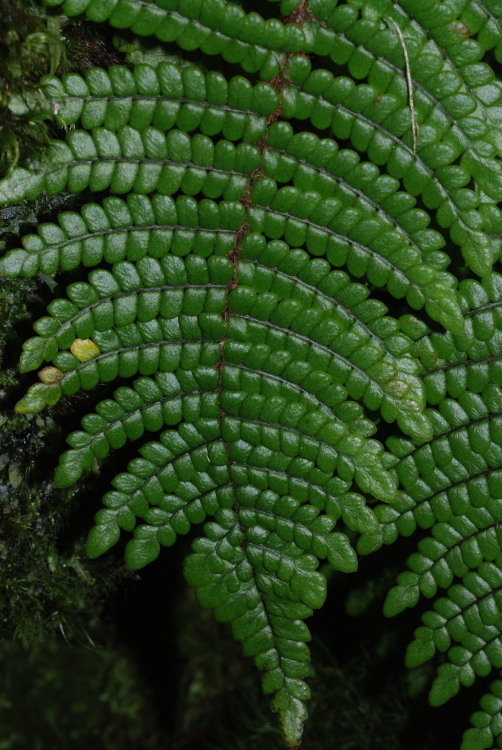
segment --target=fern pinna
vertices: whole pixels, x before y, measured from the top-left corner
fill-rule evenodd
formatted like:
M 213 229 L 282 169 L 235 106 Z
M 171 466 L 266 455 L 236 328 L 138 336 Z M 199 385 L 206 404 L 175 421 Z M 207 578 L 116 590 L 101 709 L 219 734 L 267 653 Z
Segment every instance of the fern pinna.
M 470 686 L 478 676 L 486 677 L 493 668 L 502 669 L 502 502 L 502 359 L 501 335 L 502 276 L 495 272 L 481 283 L 469 279 L 460 283 L 459 292 L 466 323 L 463 335 L 429 334 L 415 323 L 416 353 L 425 365 L 424 381 L 428 403 L 437 407 L 428 409 L 434 432 L 432 439 L 426 443 L 391 437 L 387 444 L 397 458 L 396 469 L 403 490 L 394 506 L 375 508 L 380 524 L 379 532 L 361 537 L 358 548 L 364 553 L 394 541 L 398 535 L 410 536 L 418 527 L 432 530 L 418 545 L 418 551 L 408 558 L 407 570 L 398 576 L 397 585 L 389 591 L 385 604 L 385 612 L 390 616 L 417 604 L 421 595 L 435 599 L 433 609 L 426 612 L 407 653 L 407 666 L 417 666 L 432 658 L 437 651 L 447 652 L 448 660 L 440 666 L 430 694 L 432 705 L 440 705 L 457 693 L 462 685 Z M 474 727 L 466 732 L 461 750 L 473 750 L 502 746 L 501 682 L 497 680 L 492 686 L 493 695 L 482 699 L 483 711 L 473 715 Z M 439 588 L 445 590 L 444 596 L 437 596 Z
M 449 648 L 451 637 L 463 643 L 442 668 L 432 693 L 436 704 L 501 661 L 499 651 L 500 618 L 496 591 L 501 559 L 499 520 L 500 482 L 500 281 L 491 268 L 500 257 L 502 172 L 501 88 L 483 54 L 501 59 L 500 2 L 493 0 L 443 3 L 438 0 L 283 0 L 276 17 L 266 19 L 227 0 L 65 0 L 61 11 L 203 53 L 202 62 L 126 65 L 43 79 L 44 106 L 67 130 L 42 156 L 0 183 L 0 200 L 5 203 L 64 191 L 106 193 L 106 197 L 42 225 L 0 261 L 2 274 L 31 276 L 94 266 L 87 279 L 72 283 L 35 326 L 36 336 L 25 343 L 21 371 L 39 369 L 39 379 L 17 406 L 20 412 L 35 412 L 79 391 L 121 378 L 133 378 L 82 420 L 82 430 L 71 434 L 55 478 L 59 486 L 74 484 L 95 461 L 150 432 L 157 434 L 114 480 L 87 541 L 90 556 L 101 555 L 127 531 L 126 563 L 140 569 L 194 525 L 207 521 L 184 570 L 202 605 L 226 622 L 260 669 L 289 746 L 298 746 L 306 713 L 309 632 L 304 622 L 325 599 L 327 581 L 317 569 L 320 559 L 347 573 L 358 566 L 350 538 L 359 533 L 362 553 L 420 526 L 434 529 L 387 600 L 390 614 L 443 587 L 449 590 L 419 632 L 410 664 Z M 475 722 L 483 727 L 468 747 L 489 747 L 500 727 L 498 681 Z M 463 264 L 486 281 L 462 281 L 445 270 L 452 260 L 458 276 Z M 374 435 L 383 422 L 396 425 L 386 451 Z M 389 316 L 378 291 L 395 298 L 400 319 Z

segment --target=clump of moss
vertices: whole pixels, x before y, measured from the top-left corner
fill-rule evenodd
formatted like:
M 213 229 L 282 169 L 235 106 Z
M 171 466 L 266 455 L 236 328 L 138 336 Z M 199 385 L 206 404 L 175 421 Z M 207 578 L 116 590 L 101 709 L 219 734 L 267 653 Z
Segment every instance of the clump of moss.
M 16 0 L 2 0 L 2 25 L 0 29 L 0 79 L 7 87 L 2 96 L 8 98 L 11 88 L 37 88 L 41 72 L 41 60 L 55 71 L 61 58 L 62 50 L 62 40 L 58 30 L 59 24 L 57 17 L 48 18 L 40 6 Z
M 49 413 L 28 418 L 6 411 L 0 414 L 0 638 L 12 639 L 27 647 L 44 640 L 57 630 L 69 640 L 82 639 L 82 634 L 92 631 L 92 619 L 102 611 L 102 603 L 128 573 L 110 558 L 97 565 L 86 559 L 84 547 L 85 533 L 75 534 L 66 539 L 69 516 L 79 509 L 78 499 L 56 489 L 45 476 L 42 468 L 53 461 L 52 446 L 61 442 L 60 429 Z
M 2 21 L 0 31 L 0 176 L 33 155 L 50 139 L 46 120 L 51 116 L 40 109 L 40 74 L 56 71 L 62 56 L 63 42 L 60 32 L 60 22 L 57 16 L 49 17 L 40 9 L 31 4 L 17 0 L 2 0 Z
M 44 104 L 43 86 L 40 81 L 43 75 L 73 71 L 82 72 L 94 65 L 106 67 L 121 61 L 106 33 L 95 29 L 77 20 L 68 20 L 65 16 L 56 14 L 37 5 L 21 0 L 2 0 L 2 23 L 0 27 L 0 177 L 37 155 L 41 148 L 48 143 L 58 121 Z
M 44 641 L 56 630 L 68 637 L 92 630 L 91 622 L 102 603 L 130 573 L 110 555 L 107 560 L 92 562 L 86 556 L 84 546 L 90 510 L 78 510 L 93 491 L 93 476 L 76 494 L 56 489 L 51 480 L 52 472 L 47 470 L 63 446 L 59 423 L 50 410 L 41 415 L 27 417 L 15 414 L 13 408 L 23 389 L 23 379 L 16 367 L 21 342 L 30 332 L 30 321 L 44 312 L 44 297 L 58 282 L 39 273 L 33 280 L 0 278 L 0 316 L 4 324 L 0 329 L 0 634 L 28 646 Z M 0 32 L 0 175 L 35 158 L 61 126 L 46 104 L 42 78 L 45 74 L 83 73 L 91 66 L 107 67 L 123 60 L 104 31 L 78 20 L 71 20 L 30 0 L 3 0 Z M 33 230 L 41 218 L 74 206 L 75 196 L 63 194 L 0 209 L 0 249 L 16 245 L 19 236 Z M 68 418 L 78 424 L 78 398 L 69 410 Z M 80 527 L 78 517 L 80 512 L 87 517 Z
M 61 61 L 59 74 L 75 70 L 82 73 L 90 67 L 99 66 L 107 69 L 112 65 L 123 63 L 125 59 L 116 50 L 112 42 L 112 34 L 106 29 L 101 29 L 77 19 L 65 19 L 61 27 L 65 42 L 64 53 Z
M 6 643 L 0 645 L 0 661 L 3 677 L 0 689 L 0 733 L 2 750 L 87 750 L 90 746 L 103 750 L 158 750 L 162 745 L 150 702 L 152 693 L 126 649 L 116 646 L 112 649 L 96 651 L 91 647 L 77 649 L 66 644 L 62 638 L 53 638 L 46 641 L 41 649 L 32 649 L 27 653 L 16 644 Z M 29 716 L 29 732 L 25 731 Z
M 62 448 L 62 438 L 60 426 L 49 409 L 41 415 L 18 415 L 12 409 L 22 388 L 12 352 L 19 349 L 18 330 L 29 316 L 26 308 L 37 304 L 38 294 L 36 281 L 4 280 L 0 284 L 0 315 L 5 324 L 0 332 L 0 638 L 10 638 L 28 647 L 47 638 L 56 630 L 71 639 L 90 629 L 90 621 L 100 609 L 101 604 L 125 577 L 130 578 L 130 574 L 111 557 L 95 563 L 89 560 L 85 553 L 85 525 L 81 530 L 71 522 L 78 514 L 86 488 L 80 493 L 59 490 L 52 484 L 50 466 L 56 462 L 56 451 Z

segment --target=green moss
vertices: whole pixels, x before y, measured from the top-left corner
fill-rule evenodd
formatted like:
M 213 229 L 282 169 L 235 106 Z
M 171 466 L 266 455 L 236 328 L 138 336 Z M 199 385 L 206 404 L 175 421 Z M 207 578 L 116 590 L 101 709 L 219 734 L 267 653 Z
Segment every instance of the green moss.
M 40 91 L 39 74 L 50 71 L 55 72 L 61 58 L 63 43 L 57 18 L 48 18 L 42 10 L 18 0 L 3 0 L 2 5 L 2 23 L 0 27 L 0 85 L 1 97 L 0 120 L 0 175 L 22 162 L 38 151 L 50 138 L 45 115 L 39 111 Z
M 0 731 L 2 750 L 57 750 L 70 747 L 74 750 L 86 750 L 91 746 L 106 749 L 142 748 L 140 750 L 156 750 L 159 746 L 159 737 L 149 701 L 151 692 L 126 650 L 118 648 L 108 651 L 82 647 L 78 649 L 68 645 L 61 639 L 48 639 L 40 649 L 32 649 L 27 653 L 17 645 L 5 644 L 0 647 L 0 661 L 3 677 L 0 693 L 1 712 Z
M 37 154 L 54 133 L 57 118 L 40 106 L 43 96 L 40 80 L 41 75 L 74 71 L 81 72 L 93 65 L 108 67 L 123 59 L 115 51 L 105 32 L 90 30 L 87 24 L 45 11 L 42 6 L 20 0 L 2 0 L 2 23 L 0 27 L 0 178 L 18 165 L 22 165 Z
M 60 445 L 60 428 L 49 413 L 43 417 L 21 417 L 12 411 L 23 381 L 17 370 L 17 354 L 23 329 L 30 331 L 26 322 L 56 282 L 41 275 L 34 281 L 0 279 L 0 445 L 0 579 L 1 635 L 15 638 L 26 646 L 44 639 L 55 629 L 63 629 L 68 635 L 88 627 L 85 611 L 114 587 L 117 576 L 108 563 L 105 574 L 100 564 L 89 564 L 83 548 L 83 535 L 72 540 L 61 550 L 68 514 L 77 510 L 80 504 L 68 493 L 56 491 L 43 469 L 52 460 L 54 446 Z M 95 63 L 109 65 L 119 59 L 108 51 L 103 36 L 77 21 L 68 21 L 64 16 L 47 13 L 40 6 L 20 0 L 3 0 L 0 30 L 0 174 L 35 156 L 57 127 L 40 108 L 40 76 L 46 73 L 80 71 Z M 42 216 L 73 207 L 75 197 L 62 195 L 37 201 L 23 201 L 20 205 L 0 209 L 0 248 L 8 245 L 21 229 L 33 228 Z

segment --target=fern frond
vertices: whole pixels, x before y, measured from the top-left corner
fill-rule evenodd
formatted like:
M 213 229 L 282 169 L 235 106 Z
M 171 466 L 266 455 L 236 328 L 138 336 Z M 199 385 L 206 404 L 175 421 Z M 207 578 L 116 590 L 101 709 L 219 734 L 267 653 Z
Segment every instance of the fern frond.
M 87 541 L 90 556 L 101 555 L 127 533 L 126 563 L 138 570 L 196 524 L 205 524 L 184 569 L 201 602 L 231 627 L 261 670 L 289 746 L 298 746 L 306 712 L 309 633 L 303 621 L 325 601 L 326 579 L 318 570 L 320 559 L 347 573 L 357 568 L 357 555 L 339 523 L 361 536 L 363 553 L 422 528 L 431 530 L 386 600 L 389 615 L 443 589 L 410 651 L 412 661 L 429 659 L 437 649 L 449 652 L 432 692 L 436 704 L 500 662 L 497 575 L 502 558 L 500 468 L 502 464 L 501 277 L 491 271 L 502 251 L 501 84 L 483 56 L 488 49 L 498 61 L 502 50 L 499 0 L 398 0 L 281 0 L 282 17 L 266 19 L 227 0 L 43 0 L 69 16 L 79 16 L 206 54 L 205 64 L 121 65 L 44 79 L 45 110 L 67 129 L 44 153 L 0 183 L 0 202 L 7 204 L 45 194 L 93 192 L 105 196 L 43 224 L 0 260 L 0 272 L 10 277 L 94 269 L 51 303 L 23 350 L 21 371 L 39 370 L 39 380 L 16 406 L 20 413 L 34 413 L 62 398 L 121 378 L 126 381 L 84 417 L 56 471 L 57 485 L 72 485 L 113 450 L 153 434 L 112 484 Z M 380 290 L 399 301 L 400 312 L 423 310 L 447 332 L 437 333 L 409 312 L 396 321 L 377 297 Z M 447 271 L 451 257 L 463 260 L 484 281 L 458 280 Z M 396 424 L 406 437 L 390 437 L 387 453 L 375 437 L 379 421 Z M 240 75 L 210 71 L 211 55 L 225 59 Z M 497 724 L 493 714 L 478 721 L 495 736 Z
M 249 232 L 239 243 L 239 262 L 225 244 L 205 257 L 189 252 L 188 241 L 182 254 L 165 253 L 158 259 L 145 253 L 149 243 L 131 246 L 140 257 L 90 272 L 89 281 L 70 284 L 67 298 L 50 303 L 49 314 L 35 325 L 39 336 L 26 342 L 22 369 L 37 369 L 44 359 L 52 364 L 39 372 L 41 383 L 32 387 L 16 408 L 31 413 L 56 402 L 60 395 L 94 388 L 98 383 L 141 375 L 130 387 L 122 387 L 82 420 L 82 430 L 69 435 L 70 449 L 61 458 L 55 481 L 60 487 L 74 484 L 98 459 L 149 432 L 161 432 L 160 441 L 147 444 L 114 483 L 116 491 L 105 496 L 105 510 L 99 512 L 87 546 L 91 555 L 102 554 L 119 539 L 121 529 L 135 532 L 125 554 L 128 567 L 139 568 L 156 558 L 160 549 L 210 515 L 205 539 L 195 543 L 195 557 L 187 562 L 187 579 L 198 584 L 201 603 L 214 608 L 218 617 L 232 620 L 236 635 L 267 672 L 263 689 L 277 693 L 273 703 L 281 713 L 284 727 L 297 726 L 304 713 L 301 702 L 308 692 L 297 681 L 306 674 L 304 661 L 288 656 L 290 647 L 277 645 L 282 637 L 296 641 L 300 620 L 323 602 L 326 580 L 314 571 L 320 558 L 347 572 L 357 567 L 357 557 L 344 533 L 333 529 L 340 518 L 353 530 L 374 532 L 377 521 L 362 496 L 350 491 L 352 481 L 364 492 L 386 502 L 394 499 L 396 488 L 380 443 L 370 438 L 376 428 L 350 396 L 381 412 L 385 421 L 397 420 L 403 430 L 426 440 L 430 427 L 422 412 L 424 396 L 415 361 L 406 354 L 411 345 L 382 304 L 368 299 L 368 290 L 303 251 Z M 125 202 L 109 198 L 108 208 L 126 210 Z M 136 207 L 152 208 L 149 200 L 136 195 Z M 90 254 L 90 263 L 99 261 L 105 249 L 99 237 L 100 256 Z M 118 232 L 121 253 L 127 249 Z M 163 207 L 175 202 L 162 196 Z M 89 248 L 81 247 L 84 263 Z
M 358 550 L 364 553 L 393 542 L 399 535 L 410 536 L 418 527 L 431 530 L 430 535 L 419 541 L 416 552 L 409 557 L 406 570 L 397 577 L 396 585 L 389 591 L 384 607 L 385 614 L 391 616 L 417 604 L 421 595 L 432 598 L 443 588 L 446 593 L 434 601 L 433 608 L 425 613 L 407 652 L 407 666 L 417 666 L 434 657 L 436 651 L 446 652 L 447 661 L 440 665 L 430 693 L 432 705 L 440 705 L 456 694 L 462 685 L 471 686 L 476 679 L 502 667 L 502 600 L 501 596 L 502 538 L 502 415 L 500 313 L 502 286 L 500 275 L 495 273 L 481 283 L 469 279 L 460 283 L 461 306 L 467 323 L 462 335 L 421 333 L 415 343 L 416 351 L 428 368 L 423 375 L 428 402 L 439 406 L 425 410 L 433 425 L 434 437 L 425 444 L 392 437 L 386 445 L 395 456 L 395 470 L 402 488 L 398 500 L 391 508 L 377 507 L 375 511 L 380 524 L 378 533 L 362 535 Z M 500 716 L 476 714 L 479 730 L 467 730 L 463 747 L 492 747 Z M 410 333 L 420 334 L 420 326 L 410 326 Z M 485 696 L 486 706 L 496 708 L 489 696 Z

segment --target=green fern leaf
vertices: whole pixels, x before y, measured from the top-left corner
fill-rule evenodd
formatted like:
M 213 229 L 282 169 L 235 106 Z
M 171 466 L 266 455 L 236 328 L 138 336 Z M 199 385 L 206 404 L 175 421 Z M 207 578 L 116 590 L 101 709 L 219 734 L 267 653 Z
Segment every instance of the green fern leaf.
M 66 126 L 65 136 L 0 184 L 0 204 L 61 193 L 93 192 L 97 199 L 44 224 L 0 258 L 0 273 L 12 277 L 94 269 L 68 286 L 65 297 L 52 301 L 24 347 L 20 371 L 39 370 L 39 380 L 16 406 L 19 413 L 34 413 L 78 392 L 120 379 L 126 381 L 82 419 L 82 429 L 72 433 L 55 475 L 58 486 L 71 486 L 112 451 L 152 434 L 105 495 L 86 546 L 92 558 L 105 553 L 127 533 L 126 564 L 139 570 L 196 525 L 205 524 L 184 568 L 201 604 L 230 626 L 260 670 L 289 747 L 298 746 L 306 713 L 309 633 L 304 621 L 325 601 L 326 579 L 318 569 L 321 560 L 346 573 L 358 568 L 351 538 L 360 533 L 359 550 L 366 553 L 420 528 L 431 529 L 387 598 L 386 614 L 394 614 L 444 589 L 407 652 L 410 665 L 448 652 L 430 694 L 437 705 L 500 663 L 498 578 L 501 562 L 501 277 L 491 270 L 502 254 L 501 84 L 482 56 L 502 59 L 501 11 L 497 0 L 444 3 L 439 0 L 309 0 L 282 0 L 279 17 L 266 19 L 227 0 L 43 0 L 63 12 L 205 54 L 207 64 L 120 65 L 43 79 L 44 112 Z M 486 697 L 483 714 L 464 742 L 483 743 L 498 734 L 495 702 Z M 457 252 L 482 281 L 458 280 L 445 269 Z M 375 437 L 380 423 L 396 424 L 402 435 L 389 438 L 387 453 Z M 399 321 L 378 298 L 380 291 L 398 301 Z M 231 77 L 209 68 L 220 57 L 239 74 Z M 437 333 L 415 316 L 421 310 L 446 331 Z
M 477 677 L 486 677 L 493 668 L 502 669 L 502 539 L 500 523 L 502 515 L 502 393 L 500 386 L 501 327 L 499 318 L 502 292 L 501 277 L 495 273 L 481 284 L 468 279 L 460 284 L 461 305 L 467 322 L 462 335 L 420 333 L 420 326 L 406 328 L 416 333 L 415 350 L 430 369 L 424 371 L 423 378 L 429 402 L 439 405 L 426 411 L 433 425 L 434 437 L 425 444 L 391 437 L 387 444 L 395 456 L 395 469 L 402 488 L 398 501 L 391 507 L 380 506 L 374 509 L 381 525 L 377 533 L 364 535 L 359 542 L 359 551 L 368 552 L 393 541 L 400 535 L 411 536 L 418 527 L 431 530 L 431 535 L 419 541 L 417 551 L 408 559 L 407 570 L 399 575 L 395 586 L 388 593 L 383 612 L 391 616 L 417 604 L 421 595 L 432 598 L 443 588 L 446 595 L 435 598 L 432 610 L 426 611 L 405 656 L 407 665 L 414 668 L 433 658 L 437 651 L 447 653 L 447 662 L 439 666 L 430 694 L 431 705 L 440 705 L 454 696 L 462 686 L 471 686 Z M 490 747 L 498 733 L 499 714 L 488 717 L 481 713 L 475 715 L 476 728 L 466 731 L 463 747 Z M 493 697 L 485 696 L 486 705 L 496 711 Z
M 325 600 L 325 578 L 315 570 L 320 558 L 346 573 L 357 568 L 357 557 L 344 533 L 333 529 L 340 518 L 354 531 L 374 530 L 377 522 L 361 496 L 349 491 L 352 482 L 377 499 L 388 501 L 395 498 L 395 483 L 382 461 L 382 446 L 370 437 L 375 429 L 358 404 L 346 400 L 351 394 L 413 434 L 427 438 L 430 424 L 421 412 L 423 395 L 414 360 L 402 354 L 412 343 L 400 334 L 397 322 L 384 317 L 385 307 L 367 299 L 367 291 L 321 260 L 312 260 L 303 252 L 249 233 L 239 245 L 239 262 L 213 252 L 207 258 L 191 253 L 185 239 L 184 254 L 117 261 L 109 270 L 92 270 L 88 283 L 77 282 L 68 287 L 68 298 L 52 301 L 48 316 L 34 324 L 39 336 L 28 341 L 21 366 L 26 370 L 39 367 L 43 358 L 52 364 L 39 372 L 43 382 L 48 369 L 58 374 L 57 381 L 33 386 L 17 408 L 23 412 L 42 408 L 41 398 L 53 404 L 55 391 L 69 395 L 115 379 L 141 374 L 131 388 L 121 387 L 82 421 L 83 431 L 69 435 L 70 450 L 62 456 L 55 480 L 60 487 L 75 483 L 92 464 L 127 442 L 172 425 L 157 442 L 146 444 L 106 496 L 87 545 L 90 556 L 100 555 L 118 541 L 122 529 L 135 534 L 126 551 L 127 566 L 137 570 L 156 558 L 160 550 L 209 516 L 204 539 L 195 544 L 195 558 L 187 563 L 187 579 L 197 586 L 201 603 L 214 609 L 217 617 L 232 621 L 246 649 L 267 672 L 263 690 L 276 693 L 274 701 L 287 734 L 289 726 L 298 727 L 307 691 L 299 682 L 309 669 L 289 655 L 289 640 L 283 649 L 278 635 L 295 640 L 299 621 Z M 265 632 L 243 628 L 250 618 L 255 624 L 259 611 Z M 146 197 L 141 205 L 152 210 Z

